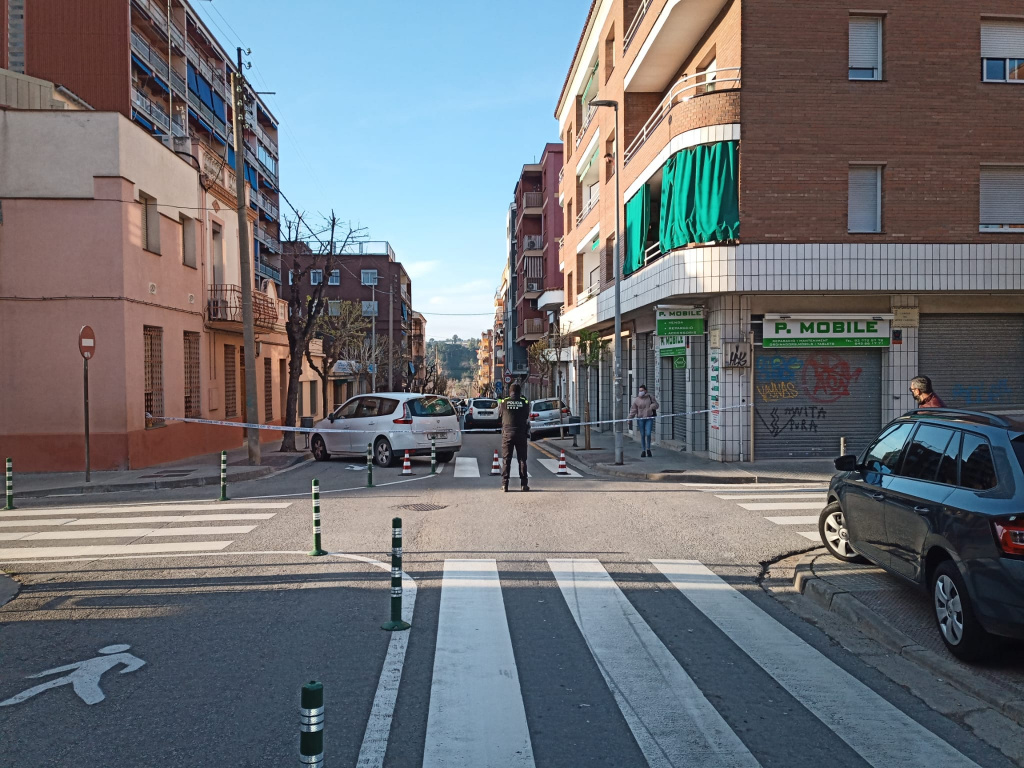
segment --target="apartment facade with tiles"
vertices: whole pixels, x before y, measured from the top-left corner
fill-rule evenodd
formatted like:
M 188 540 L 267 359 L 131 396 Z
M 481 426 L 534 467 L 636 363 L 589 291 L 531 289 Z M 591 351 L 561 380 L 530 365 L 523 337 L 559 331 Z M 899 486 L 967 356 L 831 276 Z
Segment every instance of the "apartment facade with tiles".
M 1018 123 L 1024 107 L 1024 11 L 1012 0 L 971 1 L 950 6 L 907 0 L 866 11 L 832 0 L 810 4 L 764 0 L 594 0 L 556 108 L 565 157 L 560 193 L 567 228 L 561 253 L 566 299 L 562 327 L 613 333 L 615 206 L 622 217 L 623 400 L 645 382 L 661 401 L 660 418 L 656 435 L 661 444 L 727 461 L 774 457 L 833 457 L 844 442 L 850 452 L 861 450 L 886 420 L 912 407 L 907 382 L 918 373 L 928 374 L 949 406 L 1009 410 L 1024 407 L 1024 164 Z M 603 360 L 589 398 L 602 419 L 612 418 L 612 362 Z M 612 108 L 589 105 L 595 97 L 620 103 L 618 126 Z M 615 170 L 623 193 L 614 201 Z

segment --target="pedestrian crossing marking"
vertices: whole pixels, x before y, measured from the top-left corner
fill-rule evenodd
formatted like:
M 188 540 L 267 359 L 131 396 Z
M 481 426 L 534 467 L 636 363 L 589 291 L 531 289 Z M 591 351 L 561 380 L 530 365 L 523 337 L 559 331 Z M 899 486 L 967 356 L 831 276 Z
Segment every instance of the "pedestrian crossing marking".
M 476 478 L 480 477 L 480 473 L 477 458 L 457 456 L 455 462 L 454 477 L 469 477 Z
M 423 763 L 424 768 L 495 766 L 533 768 L 534 759 L 496 562 L 492 560 L 445 560 L 442 580 L 435 655 Z
M 31 531 L 12 533 L 0 533 L 0 540 L 15 540 L 24 541 L 111 538 L 129 538 L 183 536 L 226 535 L 236 535 L 250 533 L 257 526 L 195 526 L 189 527 L 83 530 L 71 530 L 36 532 Z
M 652 560 L 653 565 L 699 610 L 728 636 L 736 645 L 866 761 L 877 768 L 898 765 L 902 768 L 977 768 L 974 763 L 778 622 L 701 563 L 687 560 Z
M 802 532 L 797 532 L 797 534 L 809 540 L 820 543 L 821 539 L 820 534 L 816 531 L 800 531 Z
M 812 492 L 790 493 L 765 492 L 753 494 L 751 493 L 716 493 L 716 497 L 720 499 L 727 500 L 747 501 L 752 500 L 807 500 L 818 494 L 824 502 L 825 496 L 824 492 L 816 490 Z
M 519 461 L 513 460 L 509 463 L 511 463 L 509 475 L 510 478 L 520 478 L 518 462 Z M 534 476 L 528 469 L 528 479 Z
M 564 599 L 649 766 L 699 765 L 708 768 L 756 768 L 759 764 L 671 653 L 639 614 L 598 560 L 547 560 Z
M 220 551 L 234 543 L 230 541 L 219 541 L 139 544 L 102 545 L 51 547 L 0 549 L 0 561 L 16 561 L 49 558 L 84 557 L 96 557 L 126 555 L 178 553 L 183 552 Z
M 58 518 L 56 519 L 48 519 L 4 520 L 0 520 L 0 528 L 32 526 L 59 526 L 75 522 L 76 518 Z
M 538 461 L 543 467 L 559 477 L 582 477 L 579 473 L 567 467 L 567 474 L 558 475 L 558 469 L 559 461 L 554 459 L 549 459 L 538 459 Z
M 131 513 L 197 512 L 206 510 L 215 511 L 238 509 L 256 510 L 261 509 L 284 509 L 290 507 L 293 502 L 279 503 L 213 503 L 192 504 L 159 504 L 136 506 L 112 506 L 23 508 L 7 511 L 0 511 L 0 520 L 12 517 L 39 516 L 54 516 L 111 515 Z
M 119 517 L 84 519 L 71 518 L 61 519 L 48 519 L 0 520 L 0 528 L 9 527 L 42 526 L 74 526 L 97 525 L 126 524 L 143 524 L 193 522 L 222 522 L 252 520 L 264 520 L 272 518 L 274 513 L 266 514 L 185 515 L 118 518 Z
M 792 516 L 766 517 L 765 519 L 778 525 L 817 525 L 819 518 L 816 516 Z
M 778 503 L 774 502 L 756 503 L 749 503 L 739 504 L 740 507 L 749 511 L 767 511 L 790 510 L 809 510 L 814 509 L 819 510 L 823 509 L 824 505 L 820 500 L 813 502 L 798 502 Z

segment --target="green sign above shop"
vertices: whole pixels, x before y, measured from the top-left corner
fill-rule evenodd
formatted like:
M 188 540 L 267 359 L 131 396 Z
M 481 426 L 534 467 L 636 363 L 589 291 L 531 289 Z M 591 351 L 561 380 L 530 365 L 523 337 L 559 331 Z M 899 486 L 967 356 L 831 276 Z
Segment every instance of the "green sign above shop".
M 765 316 L 764 323 L 763 348 L 888 348 L 890 344 L 890 320 L 876 317 L 825 316 L 817 317 L 777 317 Z
M 676 356 L 673 360 L 673 369 L 678 370 L 685 370 L 687 366 L 686 363 L 686 358 L 685 354 L 681 356 Z
M 658 336 L 699 336 L 705 333 L 704 309 L 700 308 L 666 308 L 657 310 L 656 321 L 656 332 Z

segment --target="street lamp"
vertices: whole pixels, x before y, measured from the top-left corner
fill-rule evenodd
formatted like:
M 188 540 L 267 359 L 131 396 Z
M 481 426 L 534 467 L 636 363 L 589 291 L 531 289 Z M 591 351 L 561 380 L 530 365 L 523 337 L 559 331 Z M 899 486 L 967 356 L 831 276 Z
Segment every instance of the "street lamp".
M 613 250 L 614 284 L 614 361 L 613 404 L 614 464 L 623 465 L 623 420 L 622 408 L 623 404 L 622 381 L 622 358 L 620 285 L 621 281 L 620 250 L 620 199 L 618 158 L 619 102 L 612 100 L 592 100 L 589 105 L 596 107 L 610 107 L 614 108 L 615 130 L 615 149 L 613 159 L 615 166 L 615 235 Z

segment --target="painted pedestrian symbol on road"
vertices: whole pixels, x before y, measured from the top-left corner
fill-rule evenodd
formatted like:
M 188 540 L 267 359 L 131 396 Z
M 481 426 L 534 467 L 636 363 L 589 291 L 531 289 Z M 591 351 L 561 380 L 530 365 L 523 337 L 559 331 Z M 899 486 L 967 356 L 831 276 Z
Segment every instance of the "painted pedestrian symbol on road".
M 116 644 L 100 648 L 98 652 L 103 655 L 80 662 L 48 670 L 32 675 L 28 679 L 33 679 L 63 672 L 70 673 L 29 689 L 7 700 L 0 703 L 0 707 L 10 706 L 21 703 L 47 690 L 66 685 L 72 685 L 75 692 L 88 706 L 104 701 L 105 695 L 99 685 L 102 675 L 120 664 L 124 664 L 121 674 L 133 672 L 142 667 L 146 662 L 127 652 L 131 646 L 124 644 Z

